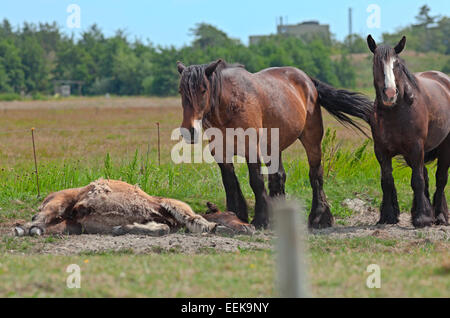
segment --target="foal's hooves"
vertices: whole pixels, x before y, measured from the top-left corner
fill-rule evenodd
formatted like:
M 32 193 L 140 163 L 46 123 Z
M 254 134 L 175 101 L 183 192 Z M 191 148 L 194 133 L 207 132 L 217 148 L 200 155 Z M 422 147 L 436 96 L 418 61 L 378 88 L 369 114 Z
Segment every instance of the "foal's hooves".
M 25 231 L 22 227 L 18 226 L 16 226 L 14 230 L 15 237 L 16 236 L 21 237 L 25 235 Z
M 420 216 L 412 220 L 413 226 L 417 228 L 421 228 L 426 227 L 433 225 L 434 221 L 432 217 L 423 215 Z
M 42 236 L 44 232 L 40 227 L 34 226 L 30 228 L 29 232 L 30 236 Z

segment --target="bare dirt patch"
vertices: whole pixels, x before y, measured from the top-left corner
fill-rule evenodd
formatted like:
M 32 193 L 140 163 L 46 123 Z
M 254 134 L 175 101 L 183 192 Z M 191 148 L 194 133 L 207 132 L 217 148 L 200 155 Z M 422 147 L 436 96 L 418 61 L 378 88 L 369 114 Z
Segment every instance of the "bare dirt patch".
M 362 200 L 358 199 L 348 199 L 341 203 L 347 207 L 355 213 L 349 218 L 342 220 L 344 224 L 338 224 L 331 228 L 316 230 L 311 231 L 313 235 L 327 235 L 333 238 L 342 238 L 367 237 L 371 236 L 383 239 L 396 239 L 409 240 L 424 239 L 432 241 L 450 241 L 450 226 L 435 226 L 419 229 L 414 228 L 411 222 L 411 213 L 400 213 L 399 224 L 393 225 L 376 225 L 379 218 L 379 210 L 372 207 Z
M 252 250 L 271 249 L 274 236 L 271 231 L 261 231 L 251 236 L 244 236 L 226 237 L 211 235 L 198 235 L 178 233 L 160 237 L 154 237 L 135 235 L 126 235 L 117 237 L 101 235 L 58 236 L 50 240 L 46 237 L 28 238 L 29 248 L 25 251 L 11 249 L 7 252 L 29 254 L 40 254 L 73 255 L 84 253 L 130 252 L 137 254 L 160 253 L 181 253 L 186 254 L 209 253 L 237 252 L 245 250 Z M 450 226 L 435 226 L 416 230 L 411 223 L 411 214 L 401 212 L 399 225 L 375 225 L 379 217 L 378 210 L 371 207 L 363 201 L 358 199 L 347 199 L 342 203 L 355 212 L 352 217 L 340 220 L 339 224 L 331 228 L 316 230 L 312 230 L 310 234 L 312 238 L 323 236 L 335 239 L 346 239 L 360 237 L 374 237 L 387 240 L 391 239 L 413 243 L 417 241 L 424 241 L 443 242 L 447 249 L 450 240 Z M 14 237 L 12 230 L 14 222 L 0 224 L 0 236 L 16 241 L 15 247 L 24 238 Z

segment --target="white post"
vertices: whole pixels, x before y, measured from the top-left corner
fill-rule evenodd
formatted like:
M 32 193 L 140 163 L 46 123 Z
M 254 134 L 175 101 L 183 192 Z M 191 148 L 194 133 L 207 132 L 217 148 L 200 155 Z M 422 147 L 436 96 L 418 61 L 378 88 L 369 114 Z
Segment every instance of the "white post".
M 276 250 L 277 282 L 276 282 L 280 297 L 285 298 L 303 298 L 310 297 L 307 275 L 306 258 L 306 243 L 307 229 L 299 212 L 303 210 L 298 203 L 282 201 L 281 200 L 273 204 L 273 217 L 277 240 Z

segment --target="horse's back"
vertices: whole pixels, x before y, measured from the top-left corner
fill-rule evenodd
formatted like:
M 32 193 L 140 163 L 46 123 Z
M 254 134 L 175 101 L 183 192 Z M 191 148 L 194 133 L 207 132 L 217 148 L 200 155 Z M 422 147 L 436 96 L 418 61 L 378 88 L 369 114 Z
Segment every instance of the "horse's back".
M 438 71 L 428 71 L 415 74 L 422 92 L 426 98 L 425 103 L 428 110 L 428 136 L 425 147 L 427 149 L 433 149 L 439 145 L 448 135 L 450 132 L 450 77 L 443 73 Z
M 427 72 L 423 72 L 417 73 L 415 74 L 418 79 L 423 83 L 429 83 L 432 85 L 436 85 L 437 84 L 441 86 L 446 90 L 447 94 L 450 94 L 450 78 L 447 74 L 437 71 L 425 71 Z
M 271 77 L 279 80 L 286 81 L 286 84 L 293 84 L 298 85 L 304 90 L 314 90 L 314 84 L 310 78 L 306 73 L 299 69 L 294 67 L 272 67 L 260 71 L 260 72 L 254 74 L 255 76 L 260 77 Z

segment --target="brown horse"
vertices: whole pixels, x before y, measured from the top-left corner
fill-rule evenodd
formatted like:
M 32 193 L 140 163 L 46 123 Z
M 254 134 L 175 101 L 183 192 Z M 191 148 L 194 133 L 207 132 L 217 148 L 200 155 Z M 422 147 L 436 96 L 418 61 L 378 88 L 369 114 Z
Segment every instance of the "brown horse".
M 183 227 L 193 233 L 237 234 L 252 234 L 254 227 L 240 221 L 232 212 L 220 212 L 212 203 L 208 203 L 208 213 L 202 216 L 194 212 L 188 204 L 174 199 L 150 196 L 138 187 L 121 181 L 100 179 L 80 188 L 68 189 L 53 193 L 47 196 L 39 208 L 39 213 L 33 216 L 32 221 L 25 224 L 16 226 L 15 231 L 17 236 L 29 235 L 56 234 L 111 234 L 116 235 L 133 234 L 155 236 L 161 236 L 174 232 Z
M 406 37 L 402 38 L 395 48 L 384 45 L 378 47 L 370 34 L 367 40 L 370 50 L 374 53 L 373 66 L 374 84 L 376 92 L 375 109 L 370 121 L 374 142 L 375 153 L 381 167 L 381 182 L 383 193 L 383 199 L 381 209 L 380 224 L 394 224 L 398 222 L 399 210 L 392 171 L 392 158 L 397 155 L 403 156 L 408 164 L 412 169 L 412 176 L 411 185 L 414 192 L 414 198 L 412 208 L 412 222 L 415 227 L 429 226 L 433 224 L 448 224 L 448 208 L 445 196 L 445 188 L 448 177 L 448 170 L 450 163 L 450 78 L 441 72 L 433 71 L 411 74 L 408 70 L 403 60 L 398 56 L 404 48 L 406 43 Z M 438 158 L 438 164 L 436 176 L 436 190 L 432 206 L 428 190 L 428 174 L 425 164 Z
M 215 127 L 225 134 L 228 128 L 245 130 L 267 128 L 269 136 L 273 128 L 278 129 L 278 150 L 276 154 L 272 153 L 272 138 L 267 136 L 267 151 L 279 161 L 277 172 L 269 174 L 270 197 L 284 195 L 286 175 L 281 160 L 281 152 L 298 139 L 302 142 L 306 150 L 310 168 L 310 181 L 313 191 L 312 209 L 309 218 L 309 226 L 315 228 L 330 227 L 333 223 L 333 218 L 323 190 L 323 171 L 321 163 L 321 142 L 323 135 L 323 126 L 320 104 L 341 122 L 359 128 L 358 124 L 345 114 L 353 115 L 367 120 L 372 108 L 372 103 L 362 95 L 344 90 L 338 90 L 310 77 L 297 68 L 291 67 L 269 68 L 253 74 L 240 65 L 230 65 L 220 59 L 209 64 L 186 66 L 178 61 L 178 70 L 181 75 L 179 90 L 182 98 L 184 138 L 194 144 L 196 133 L 196 123 L 201 120 L 203 128 Z M 254 218 L 252 222 L 257 228 L 268 227 L 269 220 L 267 208 L 269 200 L 265 187 L 264 176 L 261 172 L 260 141 L 262 137 L 258 133 L 256 146 L 245 139 L 244 155 L 246 159 L 250 178 L 250 183 L 256 199 Z M 218 161 L 226 194 L 227 209 L 236 213 L 241 220 L 248 222 L 247 206 L 234 171 L 233 163 L 226 160 L 227 153 Z M 234 151 L 231 155 L 238 154 L 237 148 L 243 145 L 233 140 L 225 140 L 224 144 L 232 143 Z M 251 153 L 257 153 L 256 163 L 250 160 Z

